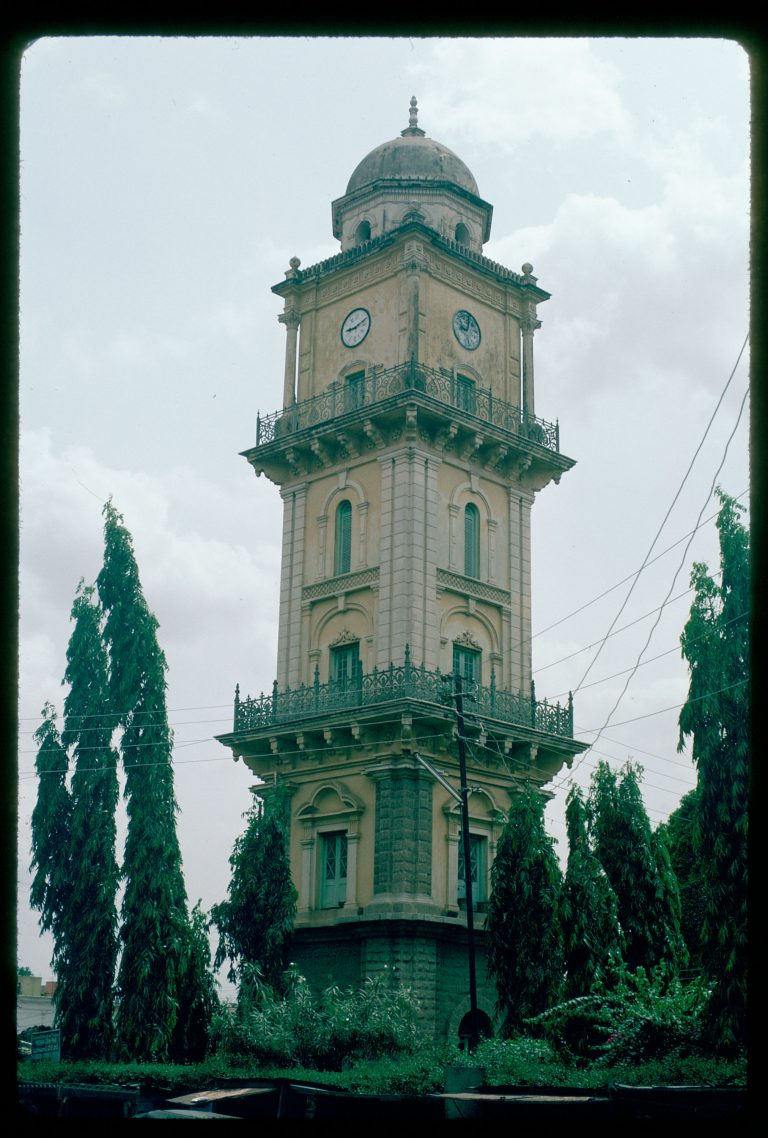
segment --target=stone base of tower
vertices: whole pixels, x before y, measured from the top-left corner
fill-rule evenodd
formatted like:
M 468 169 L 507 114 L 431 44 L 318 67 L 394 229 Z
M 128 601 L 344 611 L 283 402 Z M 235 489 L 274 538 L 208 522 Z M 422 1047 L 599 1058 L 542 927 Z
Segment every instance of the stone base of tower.
M 466 924 L 444 920 L 382 919 L 351 921 L 321 928 L 296 928 L 291 949 L 291 959 L 316 996 L 329 986 L 357 987 L 367 978 L 385 978 L 386 983 L 412 989 L 419 1006 L 419 1022 L 425 1033 L 438 1040 L 461 1042 L 463 1021 L 470 1011 L 468 954 Z M 487 978 L 487 935 L 483 929 L 475 929 L 476 980 L 478 1009 L 494 1025 L 495 987 Z

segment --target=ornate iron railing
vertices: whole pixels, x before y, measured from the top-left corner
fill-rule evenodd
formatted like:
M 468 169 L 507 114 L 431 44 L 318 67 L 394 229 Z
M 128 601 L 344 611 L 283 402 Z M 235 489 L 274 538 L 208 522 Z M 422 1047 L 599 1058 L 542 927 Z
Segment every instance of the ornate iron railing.
M 435 369 L 419 364 L 408 363 L 384 370 L 372 371 L 359 381 L 347 386 L 335 381 L 321 394 L 265 416 L 257 415 L 256 447 L 266 445 L 289 434 L 330 421 L 337 417 L 387 400 L 410 390 L 419 391 L 443 405 L 452 406 L 463 413 L 481 421 L 515 433 L 552 451 L 559 452 L 559 425 L 526 414 L 517 406 L 499 399 L 492 390 L 473 383 L 471 387 L 457 382 L 457 374 Z
M 406 646 L 404 663 L 366 673 L 359 672 L 349 680 L 320 683 L 317 667 L 313 684 L 279 690 L 276 680 L 271 694 L 241 699 L 239 685 L 236 689 L 234 707 L 234 732 L 245 731 L 300 722 L 321 715 L 405 699 L 414 699 L 439 705 L 454 706 L 454 679 L 452 675 L 426 669 L 410 662 L 410 649 Z M 497 688 L 494 670 L 489 686 L 464 682 L 463 691 L 465 717 L 477 716 L 526 727 L 567 738 L 573 738 L 573 709 L 571 696 L 565 706 L 536 700 L 533 683 L 530 696 Z

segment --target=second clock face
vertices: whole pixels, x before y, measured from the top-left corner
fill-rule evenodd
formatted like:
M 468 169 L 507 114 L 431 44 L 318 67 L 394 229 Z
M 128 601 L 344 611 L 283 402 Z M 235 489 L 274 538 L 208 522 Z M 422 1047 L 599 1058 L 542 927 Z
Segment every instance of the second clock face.
M 478 323 L 474 316 L 466 310 L 460 310 L 453 316 L 453 328 L 456 338 L 463 347 L 469 350 L 473 350 L 477 348 L 480 342 L 481 335 Z
M 370 329 L 371 323 L 370 313 L 365 308 L 356 308 L 349 313 L 344 320 L 341 327 L 341 338 L 344 345 L 348 347 L 356 346 L 364 340 Z

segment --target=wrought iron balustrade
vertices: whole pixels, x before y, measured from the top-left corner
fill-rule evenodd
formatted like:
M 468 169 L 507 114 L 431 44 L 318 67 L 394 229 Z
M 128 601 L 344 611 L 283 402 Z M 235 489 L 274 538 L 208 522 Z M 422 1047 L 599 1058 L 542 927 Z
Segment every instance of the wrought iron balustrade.
M 302 722 L 316 716 L 405 699 L 414 699 L 448 707 L 454 707 L 454 679 L 452 675 L 412 664 L 407 646 L 404 663 L 359 674 L 348 680 L 320 683 L 317 667 L 313 684 L 280 690 L 275 680 L 271 694 L 242 699 L 237 685 L 234 706 L 234 732 Z M 565 706 L 536 700 L 532 683 L 530 696 L 497 688 L 494 670 L 489 687 L 473 682 L 463 685 L 464 711 L 466 717 L 478 716 L 526 727 L 567 738 L 573 738 L 573 711 L 571 697 Z
M 348 387 L 335 381 L 321 394 L 265 416 L 257 415 L 256 447 L 264 446 L 290 434 L 331 421 L 339 416 L 381 403 L 410 390 L 421 392 L 443 405 L 450 406 L 482 422 L 513 432 L 554 452 L 559 452 L 559 425 L 525 414 L 519 407 L 498 398 L 491 389 L 473 383 L 470 392 L 465 385 L 458 383 L 456 373 L 447 373 L 424 365 L 408 363 L 381 371 L 372 371 Z

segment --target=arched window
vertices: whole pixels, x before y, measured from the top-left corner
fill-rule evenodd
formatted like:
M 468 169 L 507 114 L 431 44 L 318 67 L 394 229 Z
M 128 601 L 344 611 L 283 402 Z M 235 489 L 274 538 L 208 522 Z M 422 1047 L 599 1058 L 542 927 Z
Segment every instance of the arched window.
M 456 226 L 455 231 L 455 238 L 456 242 L 467 246 L 470 242 L 470 235 L 468 227 L 463 223 L 459 222 Z
M 464 530 L 464 573 L 466 577 L 479 578 L 480 574 L 480 521 L 478 508 L 470 502 L 466 507 L 464 517 L 465 521 Z
M 349 573 L 351 568 L 352 508 L 349 500 L 344 500 L 338 504 L 336 512 L 334 569 L 334 575 Z
M 371 230 L 370 221 L 364 220 L 359 223 L 355 232 L 355 243 L 358 245 L 363 243 L 371 239 Z

